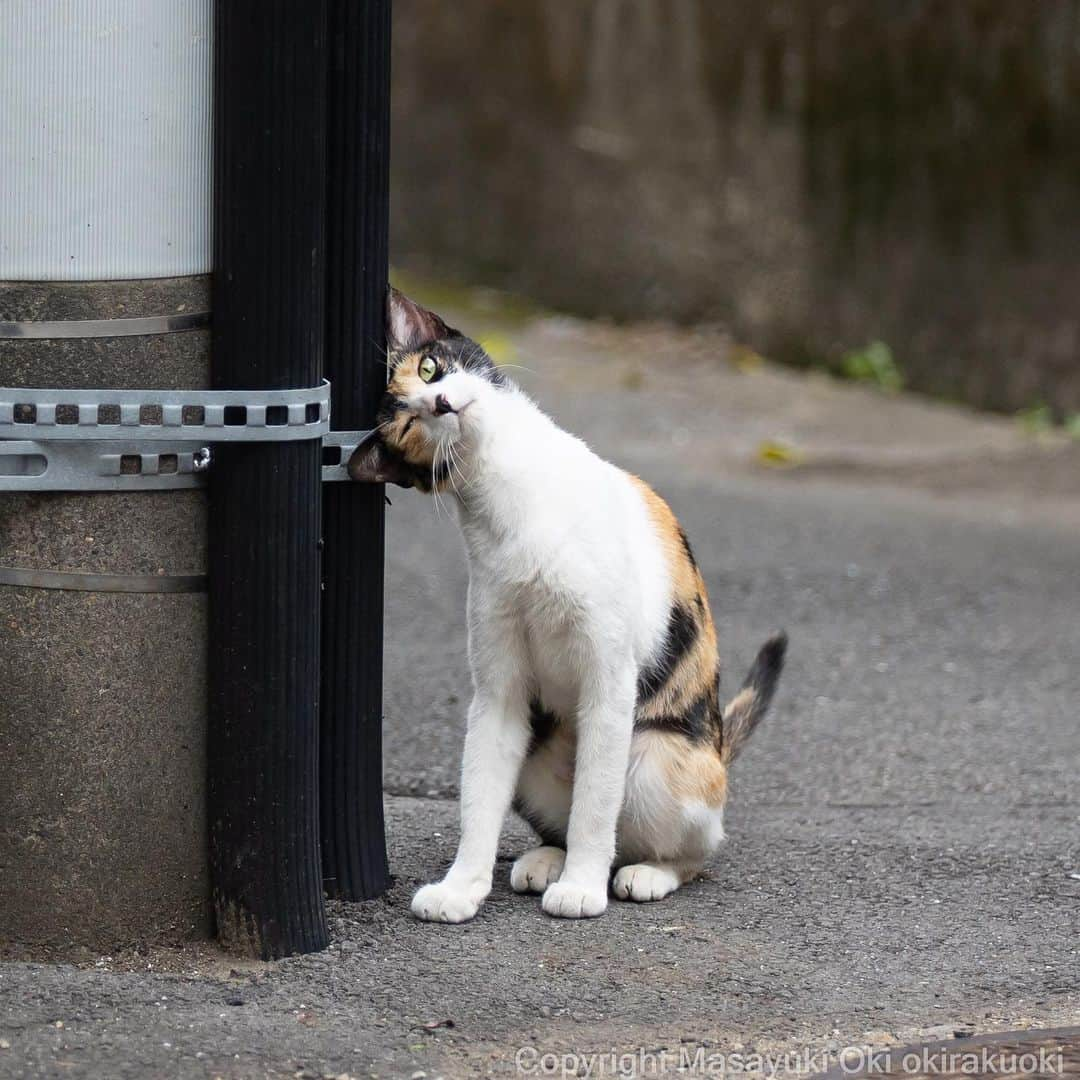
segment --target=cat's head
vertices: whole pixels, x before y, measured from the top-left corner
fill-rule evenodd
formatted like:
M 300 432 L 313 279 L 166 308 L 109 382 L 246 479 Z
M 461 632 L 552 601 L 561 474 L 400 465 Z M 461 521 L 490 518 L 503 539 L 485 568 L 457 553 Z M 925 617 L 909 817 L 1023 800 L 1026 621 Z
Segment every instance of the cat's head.
M 357 447 L 347 466 L 352 479 L 385 482 L 429 491 L 441 487 L 449 475 L 451 456 L 457 447 L 479 433 L 485 410 L 491 407 L 493 396 L 509 384 L 481 346 L 450 327 L 439 317 L 391 288 L 387 298 L 386 329 L 390 374 L 387 389 L 378 412 L 375 431 Z

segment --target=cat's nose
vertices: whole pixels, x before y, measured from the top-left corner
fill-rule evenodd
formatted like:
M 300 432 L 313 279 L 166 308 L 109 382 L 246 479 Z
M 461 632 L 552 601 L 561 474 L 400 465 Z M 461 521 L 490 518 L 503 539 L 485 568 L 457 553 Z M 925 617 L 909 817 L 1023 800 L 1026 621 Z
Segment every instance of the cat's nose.
M 438 416 L 447 414 L 455 411 L 450 404 L 446 396 L 440 393 L 435 397 L 434 411 L 434 415 Z

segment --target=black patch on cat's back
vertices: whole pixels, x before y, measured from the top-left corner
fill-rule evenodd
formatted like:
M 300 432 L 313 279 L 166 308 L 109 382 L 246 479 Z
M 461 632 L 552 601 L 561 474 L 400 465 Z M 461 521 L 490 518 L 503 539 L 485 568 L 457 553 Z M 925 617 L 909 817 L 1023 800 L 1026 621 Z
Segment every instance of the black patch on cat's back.
M 696 568 L 697 564 L 688 538 L 684 530 L 679 526 L 678 533 L 681 543 L 690 565 Z
M 686 710 L 678 714 L 667 714 L 655 717 L 635 720 L 635 731 L 658 731 L 682 735 L 692 741 L 700 741 L 713 738 L 719 726 L 718 707 L 714 695 L 706 693 L 694 700 Z
M 639 705 L 645 703 L 655 696 L 668 682 L 682 658 L 690 651 L 699 634 L 699 625 L 691 610 L 681 603 L 676 602 L 672 607 L 664 642 L 659 654 L 653 662 L 640 671 L 637 689 L 637 700 Z

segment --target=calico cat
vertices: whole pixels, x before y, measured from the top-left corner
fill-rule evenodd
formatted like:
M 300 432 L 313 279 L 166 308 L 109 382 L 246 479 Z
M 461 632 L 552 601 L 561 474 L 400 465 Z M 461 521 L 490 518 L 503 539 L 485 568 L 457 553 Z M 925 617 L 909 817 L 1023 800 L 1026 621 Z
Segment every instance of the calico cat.
M 510 875 L 514 891 L 543 893 L 542 908 L 550 915 L 571 918 L 597 916 L 606 909 L 609 893 L 633 901 L 659 900 L 693 877 L 722 841 L 728 768 L 770 704 L 783 663 L 787 638 L 781 634 L 764 644 L 741 691 L 722 709 L 719 699 L 717 642 L 704 582 L 686 537 L 668 505 L 643 482 L 596 456 L 581 440 L 563 431 L 496 367 L 481 347 L 393 289 L 386 313 L 391 377 L 374 433 L 354 452 L 348 467 L 353 478 L 412 486 L 448 497 L 456 504 L 469 562 L 468 627 L 474 694 L 468 713 L 461 786 L 461 835 L 457 856 L 444 878 L 417 891 L 411 909 L 421 919 L 459 923 L 474 916 L 490 890 L 501 826 L 512 805 L 535 830 L 542 844 L 517 858 Z

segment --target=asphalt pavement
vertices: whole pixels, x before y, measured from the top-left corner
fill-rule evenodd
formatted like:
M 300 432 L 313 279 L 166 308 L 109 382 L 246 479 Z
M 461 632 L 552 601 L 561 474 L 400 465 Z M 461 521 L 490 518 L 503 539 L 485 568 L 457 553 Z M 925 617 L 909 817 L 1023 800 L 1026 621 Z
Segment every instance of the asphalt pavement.
M 803 1052 L 813 1068 L 846 1044 L 907 1042 L 964 1032 L 1080 1023 L 1080 462 L 1077 445 L 1025 433 L 1011 420 L 776 370 L 705 335 L 537 318 L 504 325 L 494 316 L 479 329 L 557 418 L 658 487 L 684 523 L 709 586 L 730 690 L 741 678 L 759 642 L 779 627 L 791 635 L 790 659 L 773 709 L 734 769 L 727 844 L 702 878 L 658 905 L 613 904 L 601 920 L 557 922 L 508 889 L 509 861 L 529 840 L 523 825 L 507 826 L 494 895 L 471 925 L 417 924 L 407 911 L 410 891 L 446 868 L 456 839 L 457 772 L 468 687 L 464 638 L 465 560 L 454 522 L 417 493 L 391 492 L 387 619 L 386 780 L 394 888 L 377 902 L 331 905 L 332 949 L 270 965 L 234 962 L 206 946 L 179 952 L 75 957 L 76 963 L 0 963 L 0 1077 L 268 1077 L 540 1075 L 546 1052 L 583 1072 L 589 1053 L 652 1053 L 674 1068 L 697 1052 Z

